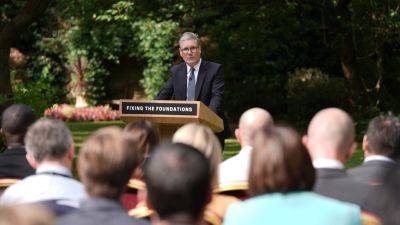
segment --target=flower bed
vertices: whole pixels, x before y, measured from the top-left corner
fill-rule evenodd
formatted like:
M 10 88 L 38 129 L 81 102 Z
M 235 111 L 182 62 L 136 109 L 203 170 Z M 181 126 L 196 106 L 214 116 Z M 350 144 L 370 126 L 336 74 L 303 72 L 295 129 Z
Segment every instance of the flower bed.
M 70 105 L 64 104 L 59 105 L 54 105 L 53 107 L 49 108 L 44 111 L 44 116 L 56 118 L 65 121 L 100 121 L 117 120 L 120 118 L 119 111 L 113 110 L 108 106 L 100 106 L 80 108 L 76 108 Z

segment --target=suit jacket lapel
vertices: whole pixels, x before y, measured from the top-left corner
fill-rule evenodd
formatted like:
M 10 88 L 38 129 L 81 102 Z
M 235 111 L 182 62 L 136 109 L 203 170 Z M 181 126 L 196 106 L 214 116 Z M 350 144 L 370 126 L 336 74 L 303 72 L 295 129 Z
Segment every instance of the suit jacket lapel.
M 200 92 L 201 89 L 204 82 L 204 80 L 207 75 L 207 61 L 203 60 L 202 59 L 199 70 L 196 84 L 195 93 L 195 100 L 198 100 Z
M 187 98 L 187 72 L 186 63 L 182 63 L 177 73 L 178 77 L 178 88 L 175 90 L 182 90 L 182 99 L 178 98 L 175 100 L 186 100 Z

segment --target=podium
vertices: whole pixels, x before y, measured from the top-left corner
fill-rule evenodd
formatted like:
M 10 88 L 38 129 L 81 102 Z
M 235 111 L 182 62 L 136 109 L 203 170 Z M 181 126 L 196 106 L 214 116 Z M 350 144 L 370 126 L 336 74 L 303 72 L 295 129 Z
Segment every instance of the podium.
M 119 107 L 121 118 L 124 122 L 131 122 L 143 120 L 146 120 L 151 122 L 157 126 L 160 140 L 166 140 L 170 139 L 176 130 L 183 125 L 190 122 L 199 123 L 207 126 L 215 132 L 221 132 L 224 128 L 222 119 L 205 105 L 199 101 L 182 101 L 160 100 L 151 100 L 147 101 L 137 100 L 120 100 L 120 107 Z

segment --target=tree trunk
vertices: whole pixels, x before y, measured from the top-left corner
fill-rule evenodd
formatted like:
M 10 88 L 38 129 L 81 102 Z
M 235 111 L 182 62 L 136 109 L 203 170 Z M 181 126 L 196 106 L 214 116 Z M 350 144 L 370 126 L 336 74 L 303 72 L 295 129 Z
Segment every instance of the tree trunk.
M 31 0 L 23 7 L 18 15 L 0 30 L 0 95 L 4 95 L 7 99 L 9 102 L 12 94 L 10 79 L 9 59 L 10 53 L 10 49 L 21 33 L 42 13 L 43 13 L 49 4 L 51 0 Z M 4 106 L 0 106 L 0 113 L 1 111 Z
M 354 43 L 354 39 L 353 30 L 350 28 L 346 33 L 343 38 L 343 42 L 340 57 L 341 65 L 344 77 L 346 81 L 350 96 L 349 101 L 352 106 L 356 106 L 361 97 L 363 91 L 359 74 L 358 64 L 356 56 L 356 49 Z M 351 14 L 348 7 L 352 0 L 339 0 L 335 8 L 335 14 L 346 20 L 346 22 L 351 23 Z

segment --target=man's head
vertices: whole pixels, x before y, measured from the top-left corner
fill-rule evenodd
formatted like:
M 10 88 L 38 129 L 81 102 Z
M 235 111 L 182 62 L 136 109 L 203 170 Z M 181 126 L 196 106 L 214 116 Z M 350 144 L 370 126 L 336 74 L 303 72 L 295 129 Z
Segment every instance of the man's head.
M 399 119 L 391 115 L 387 116 L 380 116 L 376 117 L 370 121 L 367 131 L 364 137 L 363 144 L 363 149 L 366 155 L 382 155 L 387 156 L 392 158 L 396 158 L 399 156 L 400 148 L 400 123 Z
M 198 36 L 197 34 L 190 32 L 184 32 L 180 38 L 179 43 L 180 49 L 179 47 L 180 53 L 180 55 L 185 62 L 190 66 L 193 67 L 199 62 L 201 55 L 201 48 Z
M 271 115 L 265 110 L 261 108 L 251 108 L 243 113 L 239 121 L 239 128 L 235 130 L 235 135 L 237 139 L 242 147 L 246 145 L 252 146 L 255 133 L 259 130 L 268 128 L 273 126 L 273 120 Z
M 194 148 L 184 144 L 176 143 L 159 146 L 145 164 L 144 177 L 148 193 L 148 197 L 152 208 L 154 208 L 161 220 L 170 220 L 178 215 L 188 217 L 192 220 L 200 220 L 204 209 L 210 198 L 211 188 L 211 179 L 209 165 L 208 161 L 203 154 Z
M 320 158 L 334 159 L 345 163 L 350 158 L 356 147 L 355 138 L 355 130 L 353 122 L 350 116 L 342 110 L 337 108 L 327 108 L 319 112 L 312 118 L 307 131 L 307 135 L 303 137 L 303 141 L 313 159 Z
M 134 142 L 129 137 L 125 136 L 121 128 L 115 127 L 107 127 L 97 131 L 88 138 L 83 144 L 79 154 L 78 165 L 78 172 L 80 176 L 88 194 L 94 197 L 102 197 L 114 199 L 118 199 L 124 188 L 138 164 L 138 153 Z
M 29 106 L 21 104 L 14 104 L 7 108 L 2 114 L 1 129 L 2 132 L 5 137 L 7 144 L 24 144 L 24 138 L 28 128 L 36 119 L 36 117 L 33 111 Z
M 44 162 L 55 162 L 63 165 L 70 168 L 71 166 L 74 153 L 72 136 L 70 131 L 62 121 L 53 119 L 43 118 L 34 123 L 29 129 L 25 137 L 25 141 L 27 153 L 27 158 L 32 167 L 35 168 Z

